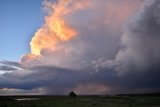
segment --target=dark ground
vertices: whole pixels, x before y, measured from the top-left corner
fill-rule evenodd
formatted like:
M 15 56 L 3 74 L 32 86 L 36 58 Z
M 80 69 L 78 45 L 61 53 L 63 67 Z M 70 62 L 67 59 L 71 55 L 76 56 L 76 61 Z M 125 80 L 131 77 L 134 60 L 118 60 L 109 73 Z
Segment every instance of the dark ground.
M 63 96 L 0 96 L 0 107 L 160 107 L 160 94 L 145 94 L 141 95 L 137 94 L 133 94 L 129 95 L 119 94 L 120 95 L 110 96 L 79 96 L 75 97 Z M 15 99 L 19 99 L 22 98 L 38 98 L 40 99 L 32 100 L 18 101 Z

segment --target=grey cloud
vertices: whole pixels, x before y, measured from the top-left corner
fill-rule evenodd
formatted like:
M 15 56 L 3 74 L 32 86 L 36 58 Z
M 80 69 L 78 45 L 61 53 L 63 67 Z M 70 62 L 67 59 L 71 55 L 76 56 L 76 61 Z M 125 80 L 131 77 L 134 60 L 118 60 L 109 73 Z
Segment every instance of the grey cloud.
M 0 72 L 1 70 L 4 71 L 12 71 L 19 70 L 15 68 L 10 66 L 0 66 Z
M 9 61 L 3 60 L 5 61 L 0 61 L 0 70 L 1 72 L 14 71 L 21 69 L 22 69 L 22 68 L 21 64 L 17 62 Z
M 5 61 L 0 61 L 0 63 L 8 66 L 12 66 L 21 68 L 22 67 L 20 63 L 18 62 L 11 61 L 3 60 Z
M 77 71 L 66 69 L 48 66 L 37 66 L 32 68 L 26 69 L 19 71 L 5 73 L 0 77 L 1 81 L 0 82 L 0 87 L 14 88 L 18 89 L 29 90 L 37 88 L 45 87 L 47 91 L 46 94 L 65 94 L 67 93 L 75 87 L 80 84 L 85 84 L 94 83 L 98 85 L 99 83 L 100 85 L 104 78 L 105 77 L 100 77 L 105 74 L 105 76 L 111 78 L 109 74 L 109 72 L 104 72 L 101 74 L 98 73 L 98 75 L 95 73 L 90 73 L 90 71 L 86 71 L 80 70 L 82 71 Z M 100 78 L 102 79 L 101 81 Z
M 19 71 L 7 73 L 1 75 L 0 87 L 14 88 L 18 89 L 29 90 L 40 88 L 45 88 L 46 91 L 45 94 L 66 94 L 70 91 L 72 90 L 80 84 L 83 88 L 84 91 L 85 89 L 85 85 L 88 84 L 94 84 L 95 87 L 98 87 L 102 85 L 108 87 L 112 88 L 111 89 L 105 92 L 101 93 L 102 94 L 114 92 L 121 92 L 118 90 L 125 90 L 125 93 L 129 92 L 129 90 L 133 90 L 131 91 L 134 92 L 138 89 L 145 89 L 145 91 L 149 90 L 150 89 L 158 89 L 160 81 L 159 78 L 159 74 L 158 70 L 154 70 L 154 72 L 147 72 L 143 73 L 143 72 L 138 73 L 134 72 L 121 76 L 117 76 L 117 72 L 112 68 L 108 69 L 109 68 L 100 68 L 98 72 L 94 72 L 94 69 L 90 68 L 76 71 L 72 70 L 54 67 L 48 66 L 39 66 L 35 67 Z M 91 93 L 94 90 L 95 89 L 91 89 L 87 91 Z M 80 94 L 85 94 L 81 92 L 80 92 Z M 87 93 L 86 90 L 85 93 Z
M 26 69 L 19 71 L 6 73 L 2 75 L 1 76 L 0 88 L 1 87 L 17 88 L 22 89 L 30 89 L 40 87 L 48 86 L 53 85 L 53 87 L 57 87 L 58 86 L 60 88 L 65 85 L 64 83 L 66 82 L 68 86 L 74 84 L 72 83 L 76 80 L 74 78 L 78 76 L 74 75 L 75 73 L 70 70 L 63 69 L 59 68 L 44 66 L 38 66 L 40 67 L 29 68 L 31 69 Z M 73 80 L 69 79 L 72 78 Z
M 156 0 L 148 5 L 144 6 L 142 10 L 138 13 L 131 17 L 130 22 L 120 25 L 118 24 L 116 29 L 111 29 L 116 27 L 114 24 L 109 26 L 103 23 L 104 17 L 96 20 L 100 15 L 102 17 L 105 11 L 101 9 L 101 5 L 97 7 L 100 10 L 93 9 L 80 13 L 86 15 L 87 20 L 83 19 L 76 15 L 71 18 L 68 16 L 65 17 L 68 22 L 74 27 L 79 30 L 80 34 L 69 42 L 60 44 L 62 50 L 52 53 L 47 50 L 42 51 L 43 56 L 44 60 L 40 59 L 40 61 L 46 61 L 48 66 L 41 65 L 37 66 L 37 65 L 30 68 L 24 68 L 21 70 L 5 73 L 2 75 L 0 75 L 0 87 L 18 88 L 27 90 L 39 88 L 46 88 L 46 94 L 65 94 L 76 87 L 80 84 L 82 85 L 83 89 L 85 89 L 87 84 L 92 84 L 98 87 L 102 85 L 111 88 L 106 92 L 102 93 L 117 92 L 121 92 L 125 93 L 129 92 L 152 91 L 160 91 L 160 65 L 159 67 L 160 61 L 160 36 L 159 13 L 160 0 Z M 64 55 L 65 50 L 62 49 L 65 48 L 69 49 L 67 55 L 69 56 Z M 54 66 L 51 66 L 51 61 L 57 61 Z M 68 64 L 72 67 L 64 68 L 64 67 L 65 64 Z M 12 63 L 8 62 L 2 62 L 6 64 L 12 65 Z M 95 15 L 93 14 L 98 14 L 95 19 L 91 17 Z M 74 65 L 78 66 L 78 70 L 73 67 Z M 19 67 L 22 66 L 17 63 L 13 63 L 13 65 L 18 64 Z M 93 12 L 91 16 L 87 14 Z M 104 4 L 105 1 L 99 3 Z M 127 25 L 123 30 L 123 26 Z M 61 65 L 62 67 L 58 66 L 55 65 Z M 86 23 L 80 23 L 84 21 Z M 73 23 L 77 21 L 77 24 Z M 93 26 L 88 26 L 91 24 Z M 80 22 L 77 20 L 81 20 Z M 95 20 L 98 22 L 93 21 Z
M 139 16 L 135 16 L 131 22 L 131 23 L 128 24 L 128 28 L 126 28 L 126 31 L 123 36 L 122 34 L 121 42 L 125 49 L 120 50 L 116 57 L 116 60 L 120 60 L 122 62 L 122 66 L 116 69 L 118 69 L 123 72 L 133 71 L 134 72 L 138 71 L 139 72 L 148 71 L 152 71 L 152 69 L 159 69 L 160 57 L 160 51 L 159 47 L 160 43 L 160 27 L 156 20 L 158 20 L 156 16 L 155 18 L 155 10 L 156 12 L 160 4 L 160 0 L 156 0 L 154 3 L 149 6 L 146 6 L 144 10 L 141 12 Z

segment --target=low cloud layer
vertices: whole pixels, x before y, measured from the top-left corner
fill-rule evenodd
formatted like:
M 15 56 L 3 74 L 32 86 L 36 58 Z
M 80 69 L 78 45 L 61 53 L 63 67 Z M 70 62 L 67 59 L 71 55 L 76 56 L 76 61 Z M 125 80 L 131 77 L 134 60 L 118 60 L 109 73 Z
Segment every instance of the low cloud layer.
M 135 1 L 123 0 L 121 2 L 114 0 L 100 0 L 86 1 L 87 5 L 82 8 L 83 0 L 79 0 L 76 2 L 70 1 L 67 6 L 72 6 L 70 7 L 62 7 L 65 5 L 53 1 L 47 3 L 53 13 L 49 13 L 48 19 L 53 14 L 54 18 L 54 8 L 57 12 L 56 7 L 63 10 L 64 8 L 71 9 L 75 9 L 75 11 L 68 11 L 61 16 L 62 20 L 66 22 L 66 24 L 76 32 L 73 38 L 65 41 L 60 41 L 55 44 L 53 48 L 49 49 L 44 48 L 40 51 L 40 55 L 35 55 L 34 53 L 23 56 L 20 63 L 8 61 L 1 61 L 0 71 L 2 71 L 0 78 L 0 83 L 1 91 L 4 92 L 4 88 L 15 89 L 12 93 L 25 93 L 27 89 L 29 93 L 35 92 L 37 94 L 66 94 L 72 90 L 80 94 L 91 94 L 124 93 L 156 92 L 160 90 L 160 66 L 159 68 L 160 60 L 160 48 L 159 50 L 160 42 L 160 0 L 155 0 L 151 1 L 147 0 L 133 0 Z M 42 38 L 46 35 L 41 35 Z M 78 9 L 74 7 L 79 6 Z

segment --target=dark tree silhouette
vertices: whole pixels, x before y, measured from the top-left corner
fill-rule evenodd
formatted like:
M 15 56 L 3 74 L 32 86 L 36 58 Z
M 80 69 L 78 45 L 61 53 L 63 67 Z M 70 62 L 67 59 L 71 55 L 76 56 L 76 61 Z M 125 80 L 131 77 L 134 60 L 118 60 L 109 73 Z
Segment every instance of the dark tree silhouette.
M 76 97 L 76 93 L 72 91 L 69 93 L 70 98 L 71 97 Z

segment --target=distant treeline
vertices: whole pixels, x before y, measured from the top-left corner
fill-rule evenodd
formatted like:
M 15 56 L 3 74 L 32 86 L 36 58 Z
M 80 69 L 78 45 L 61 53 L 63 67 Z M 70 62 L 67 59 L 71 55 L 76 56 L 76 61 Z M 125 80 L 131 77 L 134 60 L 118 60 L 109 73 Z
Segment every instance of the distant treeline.
M 117 94 L 114 96 L 124 96 L 135 97 L 133 96 L 137 97 L 136 96 L 138 97 L 143 96 L 141 97 L 147 96 L 145 97 L 150 96 L 155 96 L 159 97 L 160 95 L 160 93 L 147 93 L 143 94 Z

